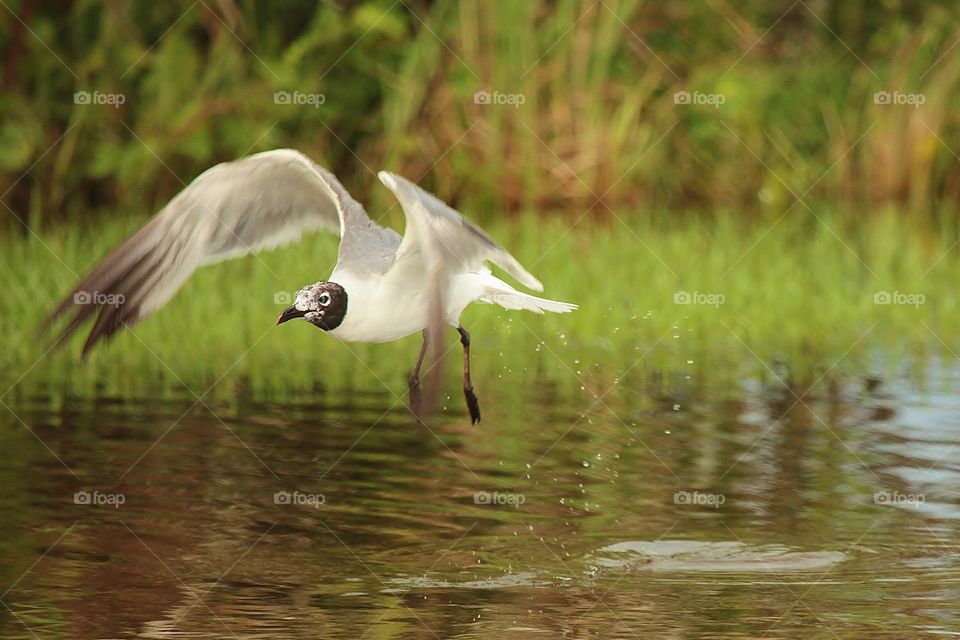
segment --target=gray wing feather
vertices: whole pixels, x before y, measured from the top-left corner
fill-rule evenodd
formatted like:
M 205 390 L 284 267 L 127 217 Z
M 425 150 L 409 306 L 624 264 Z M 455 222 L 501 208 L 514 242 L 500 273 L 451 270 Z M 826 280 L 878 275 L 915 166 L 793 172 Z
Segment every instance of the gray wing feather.
M 46 322 L 47 327 L 72 309 L 73 315 L 58 340 L 66 338 L 94 313 L 98 315 L 83 348 L 84 356 L 99 341 L 110 337 L 124 326 L 138 322 L 164 305 L 198 267 L 293 242 L 307 232 L 324 229 L 341 234 L 340 258 L 348 268 L 360 272 L 385 271 L 392 262 L 393 255 L 401 240 L 397 234 L 375 224 L 332 174 L 297 151 L 282 148 L 214 166 L 196 178 L 145 225 L 104 258 L 56 308 Z M 95 295 L 113 294 L 122 304 L 98 304 Z M 77 304 L 77 295 L 88 293 L 89 304 Z M 358 248 L 364 247 L 369 257 L 364 260 Z
M 511 255 L 477 226 L 440 200 L 403 177 L 382 170 L 379 174 L 380 179 L 395 195 L 403 208 L 407 222 L 407 229 L 396 253 L 395 263 L 401 264 L 407 256 L 417 253 L 422 254 L 427 261 L 428 268 L 442 262 L 445 269 L 454 269 L 461 272 L 474 271 L 482 267 L 483 262 L 488 261 L 500 267 L 526 287 L 539 291 L 543 290 L 542 284 Z
M 457 274 L 485 269 L 483 262 L 488 261 L 499 266 L 524 285 L 535 290 L 542 290 L 542 284 L 482 230 L 443 202 L 402 177 L 386 172 L 379 172 L 380 179 L 395 195 L 402 206 L 406 219 L 406 228 L 402 241 L 397 249 L 393 267 L 399 278 L 422 278 L 429 304 L 426 329 L 429 343 L 433 346 L 433 366 L 427 388 L 429 397 L 437 394 L 444 353 L 442 335 L 445 308 L 444 293 L 449 283 L 449 278 Z

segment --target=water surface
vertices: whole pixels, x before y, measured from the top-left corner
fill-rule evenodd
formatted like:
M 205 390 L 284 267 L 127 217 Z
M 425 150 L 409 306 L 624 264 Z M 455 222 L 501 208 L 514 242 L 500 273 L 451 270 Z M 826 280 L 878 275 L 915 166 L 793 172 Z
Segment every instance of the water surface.
M 532 390 L 529 403 L 500 405 L 483 386 L 485 421 L 471 428 L 455 397 L 447 413 L 420 425 L 388 394 L 361 392 L 283 404 L 245 402 L 197 407 L 193 400 L 6 398 L 11 410 L 1 409 L 0 580 L 0 636 L 7 638 L 343 638 L 672 637 L 854 638 L 957 635 L 960 631 L 960 403 L 957 369 L 933 363 L 924 382 L 856 376 L 816 384 L 745 380 L 734 390 L 685 383 L 619 391 L 598 403 L 590 394 L 560 402 L 546 390 Z

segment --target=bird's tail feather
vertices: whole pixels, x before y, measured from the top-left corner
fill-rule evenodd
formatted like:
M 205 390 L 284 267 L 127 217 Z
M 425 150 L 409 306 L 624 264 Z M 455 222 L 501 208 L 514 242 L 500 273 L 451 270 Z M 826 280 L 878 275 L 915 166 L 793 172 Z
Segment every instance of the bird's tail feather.
M 480 301 L 497 305 L 512 310 L 526 310 L 541 314 L 547 311 L 557 313 L 566 313 L 579 309 L 576 304 L 546 299 L 524 293 L 516 290 L 506 283 L 492 276 L 488 276 L 484 293 L 480 298 Z

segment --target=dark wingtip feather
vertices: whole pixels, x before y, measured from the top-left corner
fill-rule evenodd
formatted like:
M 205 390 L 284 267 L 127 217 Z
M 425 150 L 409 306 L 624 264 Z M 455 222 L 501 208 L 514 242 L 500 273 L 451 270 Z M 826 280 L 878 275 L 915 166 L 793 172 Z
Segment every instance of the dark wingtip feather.
M 78 328 L 97 310 L 98 306 L 93 304 L 80 304 L 76 302 L 76 295 L 82 291 L 82 283 L 63 299 L 53 311 L 41 322 L 37 332 L 38 338 L 42 340 L 47 339 L 57 321 L 65 315 L 72 315 L 65 327 L 59 332 L 53 340 L 51 350 L 59 349 Z
M 53 348 L 59 348 L 88 319 L 96 313 L 96 321 L 82 348 L 81 355 L 85 360 L 96 344 L 111 337 L 125 324 L 132 324 L 137 320 L 139 305 L 135 303 L 129 309 L 125 303 L 132 300 L 134 294 L 143 295 L 137 288 L 148 280 L 159 259 L 157 247 L 144 248 L 142 242 L 152 226 L 148 223 L 100 261 L 75 287 L 42 322 L 39 331 L 44 337 L 60 318 L 73 312 L 73 316 L 55 340 Z M 99 303 L 92 299 L 86 302 L 77 300 L 80 295 L 120 296 L 123 303 Z
M 121 306 L 102 306 L 96 321 L 82 348 L 81 357 L 85 360 L 94 347 L 101 341 L 106 342 L 111 338 L 121 329 L 134 323 L 137 314 L 135 309 L 125 309 Z

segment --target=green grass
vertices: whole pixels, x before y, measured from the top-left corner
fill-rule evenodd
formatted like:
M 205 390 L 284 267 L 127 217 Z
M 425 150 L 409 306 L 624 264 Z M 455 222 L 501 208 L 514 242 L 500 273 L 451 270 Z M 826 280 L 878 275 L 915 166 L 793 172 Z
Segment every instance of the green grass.
M 558 217 L 525 215 L 487 228 L 545 283 L 547 296 L 579 303 L 582 309 L 572 314 L 540 316 L 476 304 L 468 309 L 462 321 L 474 334 L 475 379 L 479 388 L 519 394 L 535 383 L 546 393 L 589 393 L 613 388 L 608 401 L 639 385 L 736 381 L 744 373 L 772 376 L 767 367 L 788 366 L 797 382 L 879 369 L 901 369 L 923 361 L 927 353 L 956 351 L 960 299 L 955 284 L 959 258 L 948 235 L 920 231 L 889 211 L 849 231 L 821 212 L 824 223 L 792 217 L 747 227 L 729 215 L 715 215 L 706 222 L 667 222 L 629 228 L 615 219 L 599 223 L 586 219 L 572 228 Z M 93 395 L 154 397 L 210 390 L 212 398 L 269 398 L 316 394 L 347 388 L 384 392 L 380 381 L 402 396 L 407 372 L 417 352 L 419 336 L 383 345 L 345 345 L 302 322 L 275 327 L 275 293 L 291 291 L 327 275 L 335 259 L 336 238 L 320 234 L 291 247 L 205 268 L 196 274 L 166 308 L 97 351 L 85 363 L 79 359 L 80 336 L 51 354 L 36 332 L 39 321 L 97 259 L 137 225 L 133 220 L 83 228 L 61 228 L 36 236 L 6 236 L 0 243 L 5 296 L 0 299 L 2 390 L 14 385 L 13 395 Z M 922 306 L 874 304 L 874 294 L 884 291 L 924 295 Z M 722 305 L 680 305 L 673 301 L 678 291 L 723 296 Z M 456 393 L 460 348 L 451 329 L 447 377 L 451 394 Z

